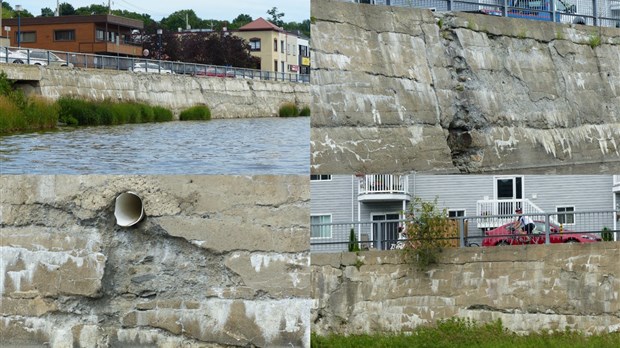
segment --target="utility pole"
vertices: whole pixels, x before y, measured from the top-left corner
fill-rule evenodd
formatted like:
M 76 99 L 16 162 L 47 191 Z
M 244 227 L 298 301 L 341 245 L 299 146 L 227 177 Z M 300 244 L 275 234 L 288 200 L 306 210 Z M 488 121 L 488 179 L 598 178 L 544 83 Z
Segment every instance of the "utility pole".
M 108 0 L 108 14 L 111 14 L 111 0 Z
M 59 0 L 57 0 L 56 16 L 60 16 L 61 15 L 60 12 Z

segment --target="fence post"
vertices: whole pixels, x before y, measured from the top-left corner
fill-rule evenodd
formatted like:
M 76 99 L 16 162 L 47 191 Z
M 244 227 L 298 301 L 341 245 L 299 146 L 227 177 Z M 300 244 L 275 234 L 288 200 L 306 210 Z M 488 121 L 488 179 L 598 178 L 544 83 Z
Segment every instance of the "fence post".
M 545 244 L 550 244 L 550 219 L 552 214 L 550 213 L 545 213 Z
M 596 26 L 597 26 L 598 22 L 597 18 L 598 14 L 598 0 L 592 0 L 593 6 L 593 25 Z
M 452 11 L 453 5 L 453 0 L 448 0 L 447 5 L 447 11 Z
M 460 248 L 465 247 L 465 244 L 464 218 L 459 218 L 458 223 L 459 232 Z
M 555 0 L 551 0 L 550 3 L 551 16 L 551 20 L 552 22 L 556 22 L 556 11 Z M 595 1 L 597 0 L 592 0 Z
M 508 0 L 503 0 L 502 7 L 502 15 L 503 17 L 507 17 Z

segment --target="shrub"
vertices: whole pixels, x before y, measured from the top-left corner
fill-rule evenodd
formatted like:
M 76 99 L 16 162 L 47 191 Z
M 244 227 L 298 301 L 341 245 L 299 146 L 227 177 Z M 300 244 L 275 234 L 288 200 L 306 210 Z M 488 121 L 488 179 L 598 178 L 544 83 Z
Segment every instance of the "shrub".
M 604 227 L 602 230 L 601 235 L 602 240 L 605 241 L 613 241 L 613 234 L 609 229 L 608 227 Z
M 172 121 L 173 119 L 173 113 L 169 110 L 163 107 L 159 106 L 155 106 L 153 107 L 154 117 L 154 122 L 161 122 Z
M 439 254 L 446 247 L 451 246 L 452 240 L 446 237 L 451 237 L 455 230 L 454 224 L 448 217 L 446 209 L 442 210 L 438 208 L 437 199 L 431 202 L 426 202 L 416 197 L 411 204 L 407 216 L 408 220 L 412 222 L 406 225 L 406 233 L 407 240 L 403 249 L 403 256 L 406 262 L 417 264 L 420 269 L 424 269 L 428 266 L 437 262 Z
M 180 120 L 184 121 L 187 120 L 210 120 L 211 116 L 210 109 L 206 106 L 202 105 L 198 105 L 185 110 L 180 113 Z
M 57 102 L 60 108 L 60 121 L 71 125 L 75 120 L 77 125 L 100 125 L 100 120 L 96 113 L 93 103 L 88 101 L 71 97 L 60 97 Z
M 356 252 L 360 251 L 359 242 L 358 244 L 354 228 L 351 228 L 350 231 L 350 239 L 349 246 L 348 248 L 349 252 Z
M 51 129 L 56 127 L 59 119 L 59 108 L 57 104 L 41 97 L 34 96 L 28 99 L 28 102 L 23 112 L 26 123 L 26 127 L 23 129 Z
M 282 117 L 294 117 L 299 115 L 299 110 L 297 106 L 293 103 L 286 103 L 281 106 L 280 107 L 279 112 L 279 116 Z
M 311 114 L 311 110 L 309 106 L 304 106 L 299 113 L 299 116 L 310 116 Z

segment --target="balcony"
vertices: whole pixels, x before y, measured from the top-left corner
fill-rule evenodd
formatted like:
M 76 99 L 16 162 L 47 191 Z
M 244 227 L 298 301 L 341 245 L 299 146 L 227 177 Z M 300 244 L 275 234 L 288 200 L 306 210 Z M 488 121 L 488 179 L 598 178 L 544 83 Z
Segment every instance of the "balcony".
M 399 175 L 379 174 L 377 175 L 366 175 L 359 177 L 358 201 L 363 202 L 380 202 L 403 201 L 408 201 L 412 198 L 408 191 L 408 175 Z
M 491 200 L 487 199 L 477 201 L 476 215 L 480 217 L 491 216 L 488 218 L 481 218 L 477 219 L 477 228 L 490 229 L 498 227 L 510 222 L 516 221 L 515 212 L 516 208 L 521 208 L 523 212 L 523 215 L 532 215 L 544 213 L 542 209 L 528 199 Z M 551 218 L 551 222 L 557 224 L 555 217 Z M 535 220 L 537 216 L 530 216 Z M 505 217 L 500 215 L 508 215 Z

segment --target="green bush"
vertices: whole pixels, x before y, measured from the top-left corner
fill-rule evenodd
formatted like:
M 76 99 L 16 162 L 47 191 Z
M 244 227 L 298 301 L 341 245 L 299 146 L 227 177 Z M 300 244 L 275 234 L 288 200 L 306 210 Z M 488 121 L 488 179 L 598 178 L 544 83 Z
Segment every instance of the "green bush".
M 311 114 L 311 110 L 309 106 L 304 106 L 301 110 L 299 114 L 299 116 L 310 116 Z
M 604 227 L 602 230 L 601 235 L 602 240 L 605 241 L 613 241 L 613 234 L 609 229 L 608 227 Z
M 23 112 L 28 126 L 24 128 L 31 130 L 46 129 L 52 129 L 56 127 L 59 119 L 59 109 L 56 103 L 52 102 L 41 97 L 30 97 Z
M 8 96 L 4 95 L 0 95 L 0 134 L 3 134 L 22 129 L 26 126 L 25 120 L 22 112 L 11 100 Z
M 293 103 L 286 103 L 282 105 L 281 104 L 279 111 L 279 116 L 282 117 L 292 117 L 299 116 L 299 110 L 297 106 Z
M 357 243 L 357 239 L 354 228 L 351 228 L 350 231 L 350 237 L 349 248 L 349 252 L 355 252 L 360 251 L 360 247 L 358 241 Z
M 211 116 L 210 109 L 206 106 L 202 105 L 198 105 L 185 110 L 181 112 L 179 118 L 181 121 L 192 120 L 210 120 Z
M 160 106 L 155 106 L 153 107 L 154 117 L 154 122 L 163 122 L 172 121 L 173 119 L 173 113 L 169 110 Z

